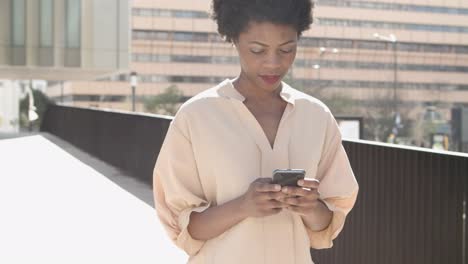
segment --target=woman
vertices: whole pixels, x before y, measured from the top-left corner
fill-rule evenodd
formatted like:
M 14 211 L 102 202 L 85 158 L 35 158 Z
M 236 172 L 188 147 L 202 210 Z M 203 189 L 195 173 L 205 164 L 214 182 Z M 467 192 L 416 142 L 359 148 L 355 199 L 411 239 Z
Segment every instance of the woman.
M 236 47 L 240 62 L 240 75 L 233 80 L 226 80 L 216 86 L 197 95 L 185 103 L 176 115 L 170 126 L 154 169 L 154 189 L 156 208 L 161 221 L 176 244 L 190 255 L 189 263 L 312 263 L 309 248 L 332 248 L 332 241 L 342 229 L 347 215 L 356 201 L 358 186 L 341 143 L 341 136 L 335 120 L 327 107 L 319 101 L 290 87 L 280 80 L 287 74 L 295 58 L 298 39 L 303 31 L 307 30 L 312 21 L 310 0 L 215 0 L 213 4 L 214 18 L 218 25 L 218 32 Z M 273 169 L 293 168 L 306 170 L 306 179 L 298 181 L 299 187 L 282 187 L 271 182 Z

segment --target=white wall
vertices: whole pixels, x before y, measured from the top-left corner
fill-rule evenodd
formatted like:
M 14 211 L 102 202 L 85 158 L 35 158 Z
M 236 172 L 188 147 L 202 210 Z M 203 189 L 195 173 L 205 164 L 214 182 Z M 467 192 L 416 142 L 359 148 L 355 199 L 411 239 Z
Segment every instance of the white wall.
M 20 90 L 19 86 L 15 83 L 10 81 L 4 80 L 0 80 L 0 132 L 19 132 L 19 110 Z

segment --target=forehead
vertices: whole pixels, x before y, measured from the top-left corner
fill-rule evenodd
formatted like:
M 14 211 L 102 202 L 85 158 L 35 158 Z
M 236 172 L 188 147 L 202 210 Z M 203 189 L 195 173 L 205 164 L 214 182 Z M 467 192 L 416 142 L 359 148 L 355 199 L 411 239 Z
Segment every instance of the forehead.
M 239 42 L 243 42 L 256 41 L 264 43 L 275 44 L 283 43 L 287 41 L 293 40 L 297 40 L 298 33 L 294 27 L 290 25 L 279 24 L 275 24 L 270 22 L 249 22 L 249 23 L 245 30 L 239 34 Z

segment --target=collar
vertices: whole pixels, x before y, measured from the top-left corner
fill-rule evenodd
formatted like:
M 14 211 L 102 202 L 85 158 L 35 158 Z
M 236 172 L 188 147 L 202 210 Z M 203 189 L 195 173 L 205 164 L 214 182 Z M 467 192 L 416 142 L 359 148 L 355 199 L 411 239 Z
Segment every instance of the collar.
M 227 79 L 226 78 L 219 86 L 219 93 L 221 96 L 241 101 L 243 102 L 246 98 L 240 93 L 235 88 L 232 83 L 233 80 Z M 283 82 L 282 83 L 282 89 L 280 93 L 280 97 L 285 101 L 293 105 L 294 107 L 295 103 L 295 99 L 294 95 L 293 90 L 289 85 Z

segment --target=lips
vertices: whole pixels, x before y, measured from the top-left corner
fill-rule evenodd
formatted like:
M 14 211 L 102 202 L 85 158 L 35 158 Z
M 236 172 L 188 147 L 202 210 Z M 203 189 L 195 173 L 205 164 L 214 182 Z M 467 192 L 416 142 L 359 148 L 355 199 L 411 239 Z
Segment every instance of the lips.
M 262 80 L 268 84 L 271 84 L 269 85 L 276 83 L 280 80 L 280 75 L 262 75 L 260 76 Z

